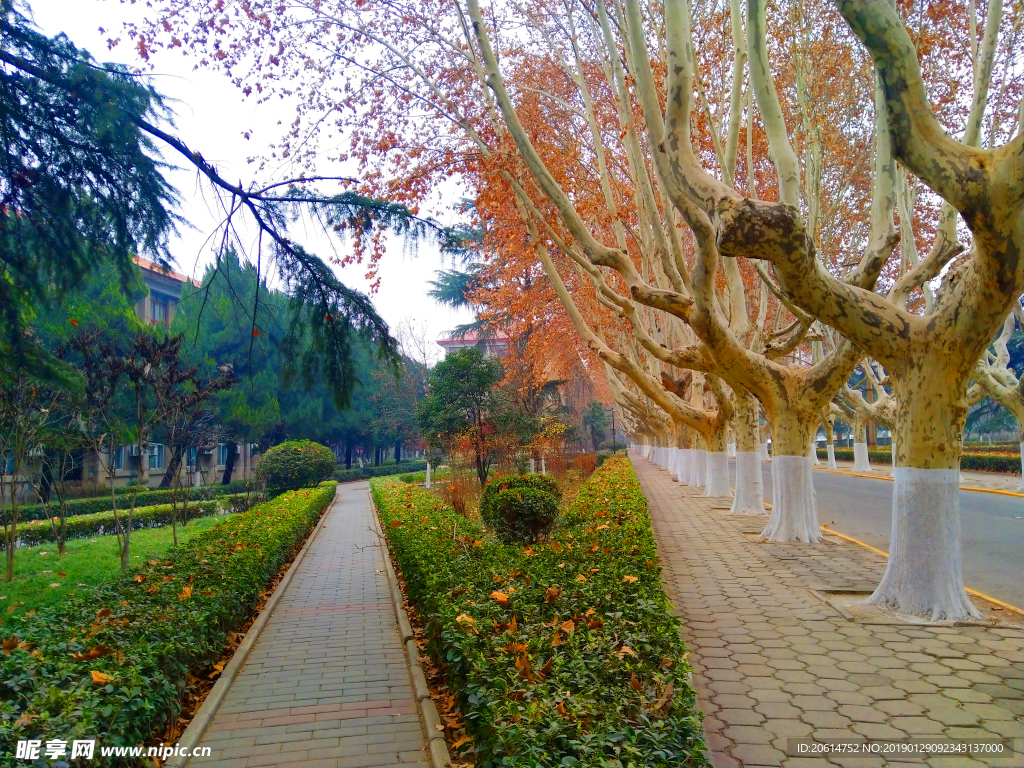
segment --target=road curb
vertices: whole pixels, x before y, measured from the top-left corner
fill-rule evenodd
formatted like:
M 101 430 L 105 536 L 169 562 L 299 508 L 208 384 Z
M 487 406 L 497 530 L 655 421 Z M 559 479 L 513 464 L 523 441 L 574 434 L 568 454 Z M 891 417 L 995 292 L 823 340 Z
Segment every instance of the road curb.
M 419 653 L 408 616 L 403 606 L 403 594 L 391 561 L 389 549 L 386 538 L 381 531 L 379 512 L 374 504 L 371 493 L 371 505 L 375 511 L 374 522 L 382 543 L 382 554 L 395 612 L 405 651 L 415 698 L 417 703 L 428 749 L 431 768 L 448 768 L 451 764 L 450 754 L 442 731 L 437 728 L 441 723 L 438 711 L 430 693 L 425 674 L 418 658 Z
M 263 610 L 250 627 L 234 654 L 181 737 L 175 744 L 176 748 L 187 749 L 189 755 L 205 733 L 251 650 L 292 579 L 311 544 L 315 539 L 338 500 L 337 489 L 335 496 L 325 510 L 320 519 L 293 560 L 288 570 L 268 600 Z M 173 756 L 163 764 L 163 768 L 185 768 L 190 761 L 189 757 Z
M 883 476 L 860 473 L 837 469 L 816 469 L 815 471 L 846 475 L 863 478 L 888 481 L 893 483 L 894 479 L 890 476 Z M 991 489 L 969 486 L 959 486 L 960 491 L 989 493 L 1014 497 L 1024 497 L 1024 492 L 1009 491 L 1001 489 Z

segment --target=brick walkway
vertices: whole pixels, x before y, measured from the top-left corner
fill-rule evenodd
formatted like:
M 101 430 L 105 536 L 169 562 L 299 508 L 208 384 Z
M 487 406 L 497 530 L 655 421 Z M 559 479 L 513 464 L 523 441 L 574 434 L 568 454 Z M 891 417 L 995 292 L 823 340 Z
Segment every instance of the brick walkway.
M 211 757 L 189 761 L 189 767 L 250 768 L 257 766 L 284 766 L 288 768 L 363 768 L 389 766 L 429 766 L 429 759 L 377 535 L 378 525 L 370 503 L 367 482 L 339 485 L 337 497 L 325 521 L 199 744 L 211 748 Z
M 761 545 L 742 531 L 763 528 L 763 519 L 727 515 L 718 499 L 704 499 L 672 481 L 667 473 L 633 453 L 632 459 L 649 505 L 667 589 L 684 623 L 683 639 L 692 650 L 690 658 L 715 766 L 868 766 L 921 765 L 923 761 L 888 762 L 878 757 L 829 756 L 828 760 L 785 756 L 788 737 L 845 738 L 1015 738 L 1016 758 L 980 762 L 964 756 L 928 759 L 928 766 L 1024 765 L 1023 633 L 1021 629 L 974 626 L 944 627 L 897 624 L 865 624 L 849 621 L 810 594 L 809 589 L 873 589 L 884 571 L 885 559 L 853 544 Z

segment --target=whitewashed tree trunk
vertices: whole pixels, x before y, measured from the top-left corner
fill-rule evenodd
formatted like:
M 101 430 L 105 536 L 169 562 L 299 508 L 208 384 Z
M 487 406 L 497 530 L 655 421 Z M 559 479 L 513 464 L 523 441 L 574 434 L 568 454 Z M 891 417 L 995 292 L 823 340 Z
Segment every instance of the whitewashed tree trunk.
M 738 451 L 736 459 L 736 476 L 735 493 L 730 510 L 730 514 L 761 515 L 766 514 L 763 501 L 763 481 L 760 455 L 755 451 Z
M 1024 441 L 1022 441 L 1020 445 L 1021 451 L 1021 456 L 1022 476 L 1021 483 L 1017 490 L 1024 493 Z
M 541 474 L 547 475 L 546 474 L 546 458 L 542 456 L 541 461 Z
M 428 461 L 426 465 L 425 488 L 430 490 L 431 486 L 431 463 Z
M 772 425 L 774 455 L 772 461 L 773 493 L 771 516 L 762 536 L 772 542 L 781 543 L 795 541 L 814 544 L 822 540 L 818 519 L 813 479 L 813 460 L 810 455 L 812 442 L 813 429 L 817 422 L 805 415 L 793 412 L 785 412 L 776 415 Z
M 692 457 L 692 449 L 688 448 L 680 449 L 680 456 L 678 464 L 678 470 L 677 481 L 681 484 L 690 484 Z
M 735 426 L 736 448 L 736 479 L 733 503 L 730 512 L 736 514 L 765 514 L 763 499 L 763 480 L 759 450 L 760 431 L 758 423 L 760 405 L 753 395 L 737 392 Z
M 837 469 L 837 466 L 835 456 L 835 448 L 834 443 L 828 443 L 827 446 L 828 461 L 827 468 L 830 469 Z
M 863 442 L 854 442 L 853 448 L 854 454 L 854 472 L 869 472 L 871 468 L 870 464 L 867 444 Z
M 535 464 L 535 459 L 531 456 L 530 463 L 530 473 L 534 475 L 536 469 Z
M 733 494 L 730 489 L 729 474 L 729 459 L 726 451 L 708 451 L 706 455 L 707 471 L 706 487 L 704 497 L 729 497 Z
M 737 458 L 737 448 L 736 443 L 728 443 L 727 450 L 729 458 Z
M 690 486 L 697 488 L 704 488 L 706 485 L 706 451 L 702 448 L 697 448 L 692 451 L 691 457 Z
M 963 589 L 959 507 L 959 472 L 955 469 L 920 469 L 900 466 L 895 469 L 890 554 L 884 578 L 867 602 L 886 607 L 903 614 L 929 616 L 932 621 L 961 619 L 980 616 Z
M 773 492 L 771 517 L 761 536 L 772 542 L 781 543 L 796 541 L 807 543 L 816 543 L 822 540 L 818 519 L 813 481 L 812 459 L 808 456 L 776 455 L 772 462 Z
M 760 444 L 759 455 L 761 461 L 770 461 L 771 457 L 768 451 L 768 444 L 766 440 Z

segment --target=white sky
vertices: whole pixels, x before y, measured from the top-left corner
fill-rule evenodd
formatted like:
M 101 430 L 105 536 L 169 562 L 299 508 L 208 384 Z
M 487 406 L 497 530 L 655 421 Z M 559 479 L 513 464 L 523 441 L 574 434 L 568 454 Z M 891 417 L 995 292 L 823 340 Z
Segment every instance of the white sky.
M 254 168 L 246 163 L 247 156 L 260 155 L 269 143 L 279 137 L 281 122 L 289 123 L 292 117 L 286 105 L 270 104 L 259 106 L 247 100 L 222 74 L 194 68 L 195 62 L 175 52 L 159 52 L 153 57 L 155 86 L 171 103 L 176 114 L 174 131 L 191 149 L 200 151 L 228 180 L 267 181 L 297 176 L 298 172 L 283 167 L 271 178 L 268 172 L 253 180 Z M 455 313 L 424 295 L 436 270 L 445 266 L 435 247 L 422 243 L 416 257 L 405 255 L 400 242 L 392 241 L 379 267 L 380 290 L 372 297 L 376 308 L 395 331 L 402 320 L 415 320 L 418 326 L 425 324 L 428 335 L 435 339 L 454 326 L 473 320 L 470 312 Z M 50 37 L 64 31 L 78 47 L 86 49 L 100 62 L 116 61 L 135 68 L 140 62 L 130 40 L 121 35 L 122 21 L 138 19 L 145 11 L 144 4 L 127 5 L 115 0 L 31 0 L 36 25 Z M 216 199 L 201 189 L 191 168 L 171 172 L 169 178 L 183 196 L 179 212 L 195 229 L 183 228 L 171 249 L 180 270 L 199 278 L 213 255 L 208 241 L 220 220 L 215 214 Z M 309 231 L 308 241 L 303 239 L 301 227 L 295 226 L 293 237 L 323 258 L 331 256 L 331 245 L 321 233 Z M 334 269 L 347 286 L 369 292 L 365 265 Z M 106 39 L 122 36 L 122 43 L 109 51 Z M 171 149 L 163 157 L 172 164 L 180 164 Z M 339 169 L 316 169 L 321 173 L 340 173 Z M 346 245 L 335 241 L 335 247 L 344 254 Z M 241 137 L 246 130 L 253 132 L 250 141 Z M 442 348 L 435 347 L 439 358 Z

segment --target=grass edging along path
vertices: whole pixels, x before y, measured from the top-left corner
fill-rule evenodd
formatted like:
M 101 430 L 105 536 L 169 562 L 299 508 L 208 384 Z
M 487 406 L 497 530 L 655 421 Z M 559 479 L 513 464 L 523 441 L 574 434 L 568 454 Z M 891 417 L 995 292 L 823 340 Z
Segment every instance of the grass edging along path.
M 527 548 L 503 545 L 478 523 L 457 515 L 436 496 L 417 487 L 392 480 L 373 480 L 370 487 L 409 595 L 426 627 L 432 653 L 446 668 L 451 691 L 458 693 L 467 734 L 480 764 L 501 760 L 504 766 L 532 766 L 628 764 L 650 766 L 708 765 L 701 723 L 678 626 L 663 589 L 646 502 L 629 461 L 616 456 L 590 476 L 546 540 Z
M 189 672 L 210 665 L 222 655 L 227 632 L 243 623 L 251 614 L 265 586 L 292 557 L 335 495 L 335 483 L 285 494 L 228 519 L 170 552 L 167 560 L 152 560 L 128 570 L 122 577 L 81 592 L 64 605 L 4 623 L 4 655 L 0 657 L 0 765 L 12 765 L 18 739 L 96 739 L 105 746 L 147 744 L 177 715 Z
M 113 510 L 104 512 L 78 515 L 66 518 L 65 539 L 70 540 L 113 534 L 116 529 L 116 519 Z M 190 503 L 188 510 L 178 509 L 179 518 L 186 511 L 190 520 L 228 511 L 245 511 L 256 498 L 245 494 L 231 496 L 223 496 L 213 500 Z M 132 518 L 132 531 L 171 525 L 175 510 L 171 504 L 135 508 Z M 29 547 L 56 541 L 50 521 L 43 519 L 19 524 L 17 531 L 19 547 Z M 129 509 L 118 510 L 122 526 L 126 525 Z
M 75 539 L 68 542 L 65 556 L 61 557 L 52 543 L 28 548 L 19 548 L 16 553 L 14 582 L 0 584 L 0 607 L 4 608 L 0 620 L 0 635 L 5 635 L 3 620 L 49 606 L 61 605 L 82 588 L 90 588 L 120 575 L 120 555 L 116 536 L 111 534 L 87 539 Z M 132 560 L 165 559 L 173 543 L 171 526 L 136 531 L 132 536 L 131 546 Z M 222 522 L 224 517 L 203 517 L 178 526 L 179 543 L 184 544 L 196 535 Z

